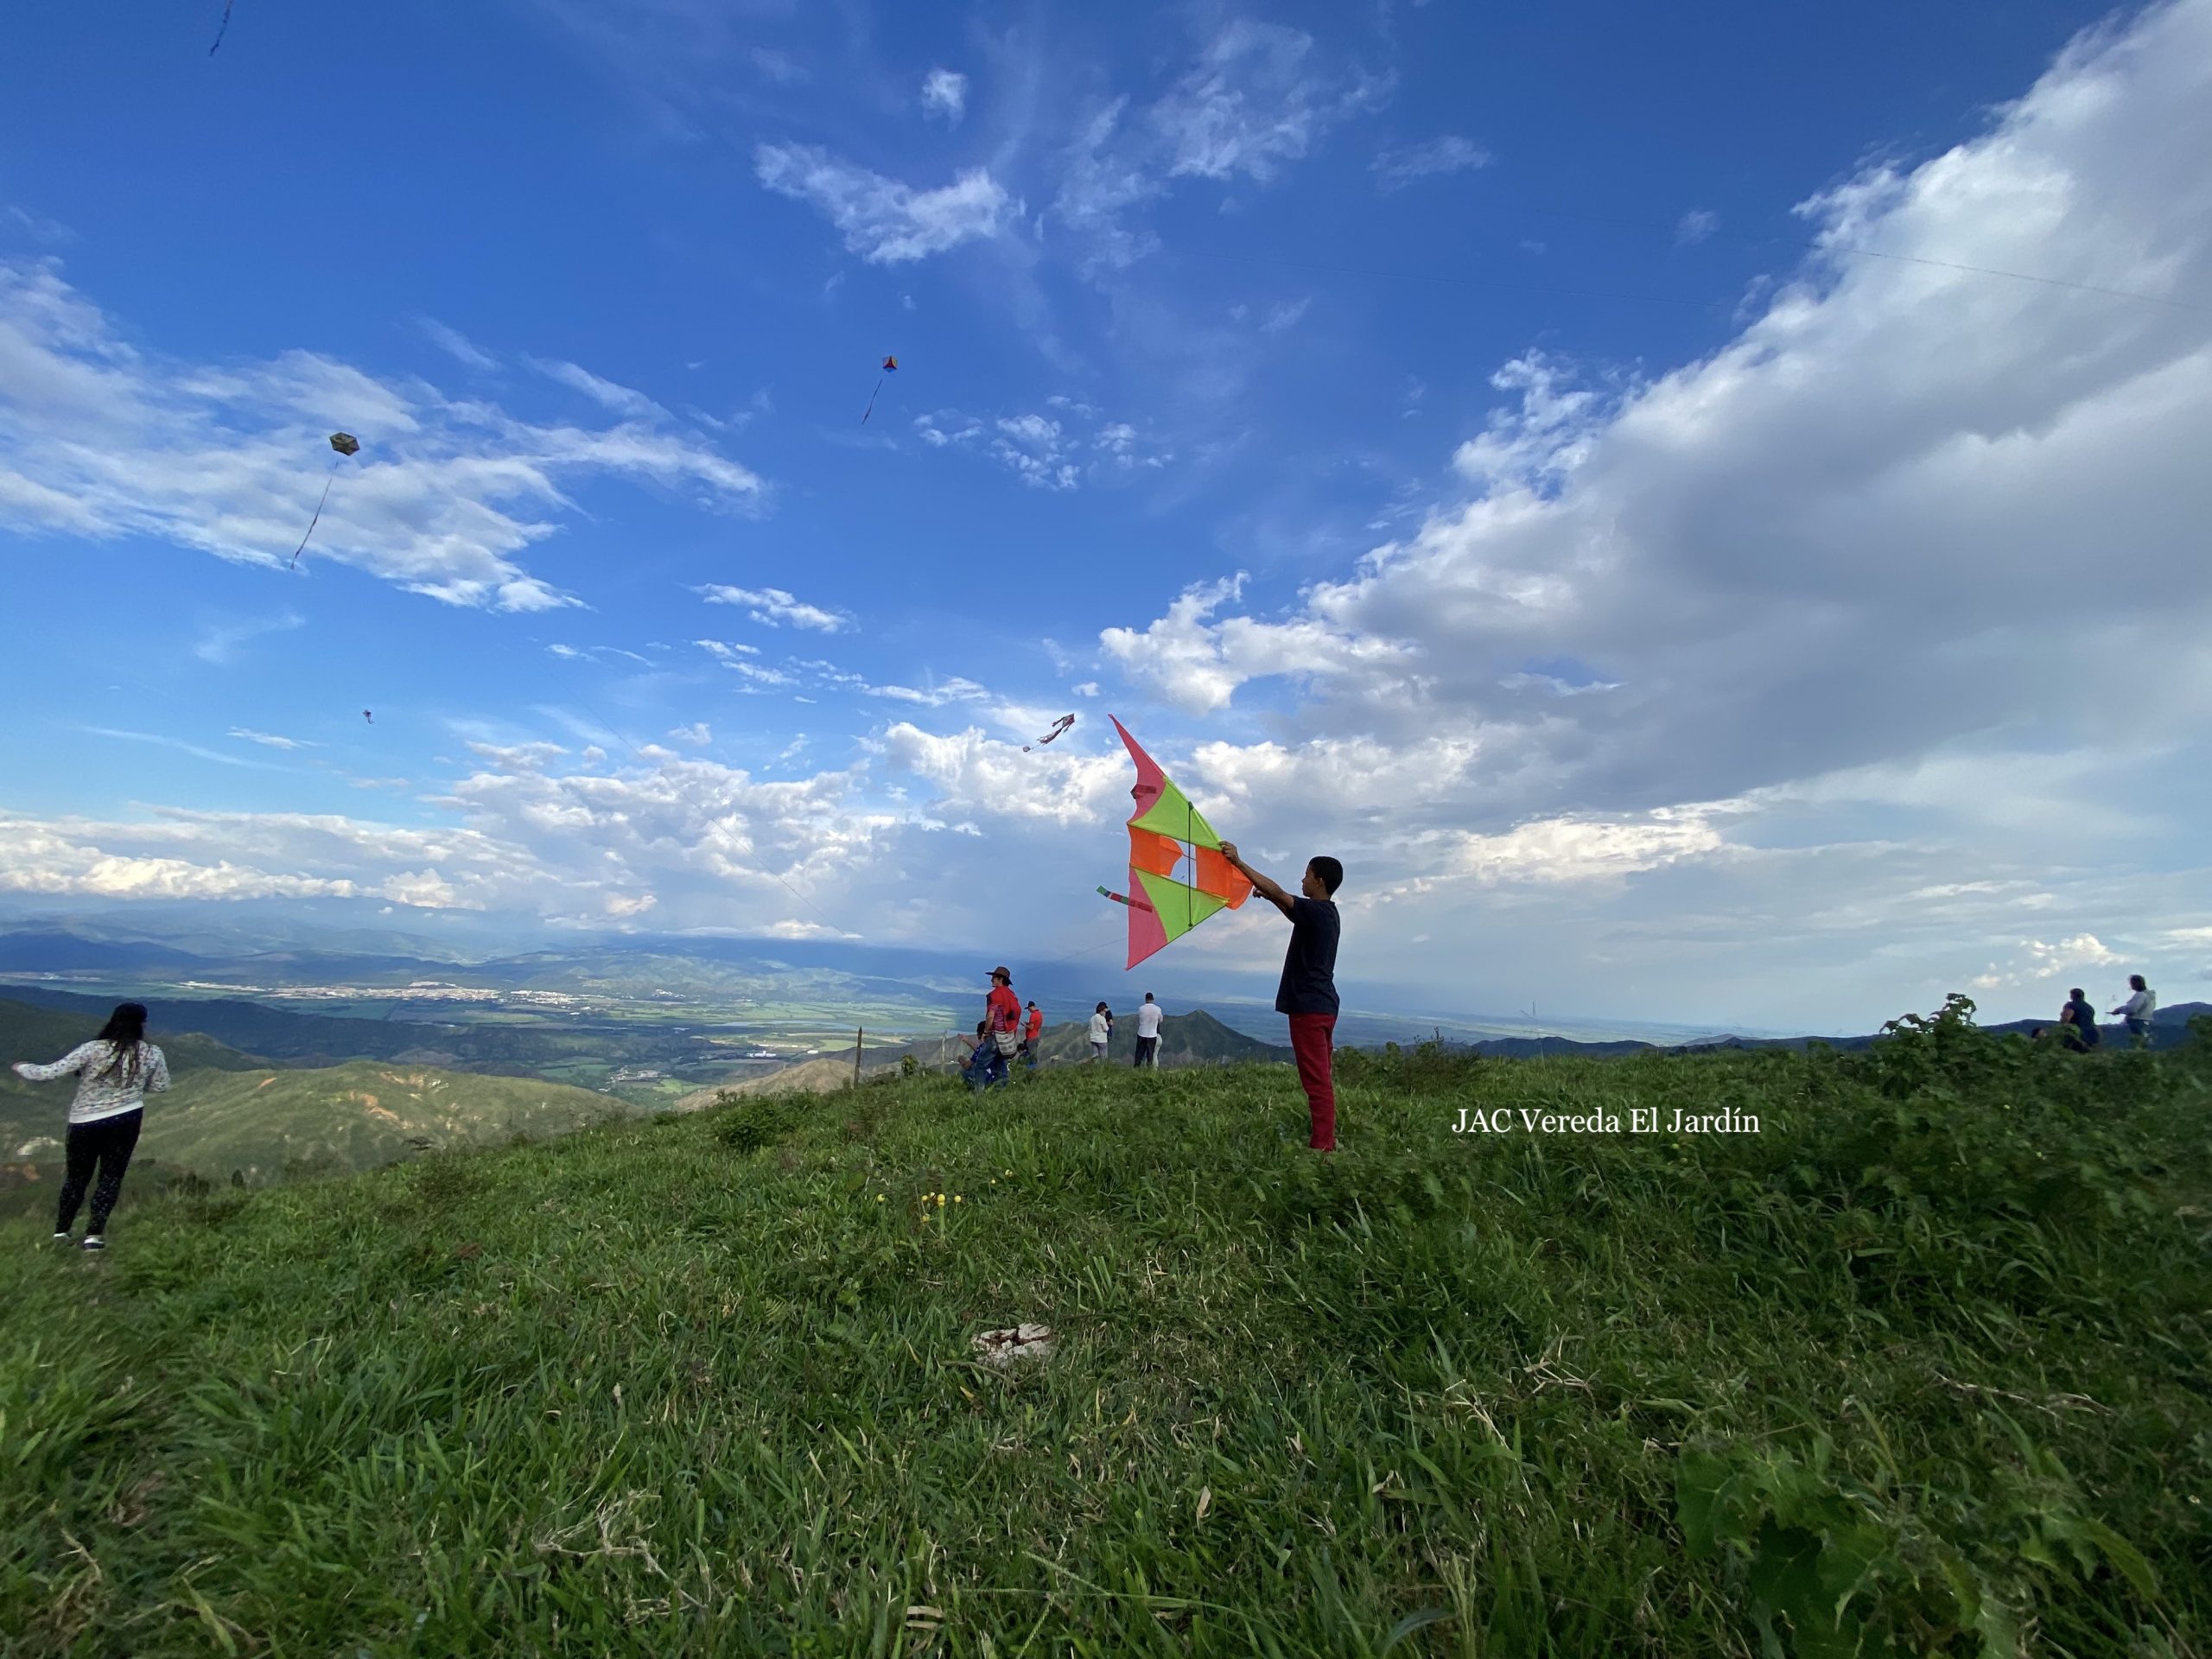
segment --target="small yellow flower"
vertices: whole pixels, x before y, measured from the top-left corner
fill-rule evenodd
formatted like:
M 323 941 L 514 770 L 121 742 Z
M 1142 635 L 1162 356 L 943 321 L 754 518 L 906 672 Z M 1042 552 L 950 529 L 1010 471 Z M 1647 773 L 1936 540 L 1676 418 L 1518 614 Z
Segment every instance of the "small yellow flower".
M 962 1195 L 954 1195 L 953 1201 L 956 1205 L 963 1201 Z
M 936 1194 L 936 1202 L 939 1207 L 943 1207 L 946 1201 L 946 1195 L 942 1192 Z
M 876 1194 L 875 1201 L 880 1204 L 886 1202 L 886 1195 L 882 1193 Z

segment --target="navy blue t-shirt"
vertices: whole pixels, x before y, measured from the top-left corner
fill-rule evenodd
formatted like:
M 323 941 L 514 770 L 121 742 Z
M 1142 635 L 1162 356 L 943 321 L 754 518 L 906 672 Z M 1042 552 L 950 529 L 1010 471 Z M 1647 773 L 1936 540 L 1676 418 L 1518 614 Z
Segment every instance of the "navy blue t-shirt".
M 1340 1010 L 1333 976 L 1341 924 L 1334 902 L 1299 896 L 1292 899 L 1292 934 L 1274 1005 L 1276 1011 L 1289 1014 L 1335 1014 Z
M 2085 999 L 2070 999 L 2066 1006 L 2072 1011 L 2074 1027 L 2079 1035 L 2071 1040 L 2082 1046 L 2096 1046 L 2101 1039 L 2094 1009 Z

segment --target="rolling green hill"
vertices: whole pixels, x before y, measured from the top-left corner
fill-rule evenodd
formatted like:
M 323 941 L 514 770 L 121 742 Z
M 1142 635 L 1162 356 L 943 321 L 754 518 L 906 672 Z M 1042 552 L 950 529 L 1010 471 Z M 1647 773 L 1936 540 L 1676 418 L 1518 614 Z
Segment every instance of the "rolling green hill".
M 817 1099 L 785 1096 L 272 1190 L 124 1199 L 105 1257 L 42 1249 L 35 1221 L 0 1227 L 0 1626 L 23 1653 L 620 1655 L 1646 1655 L 2187 1656 L 2212 1644 L 2212 1396 L 2205 1393 L 2209 1049 L 2075 1058 L 1948 1020 L 1862 1054 L 1772 1052 L 1522 1062 L 1346 1055 L 1340 1154 L 1308 1154 L 1296 1084 L 1281 1068 L 1062 1068 L 984 1099 L 929 1074 Z M 977 1359 L 977 1337 L 1027 1320 L 1058 1332 L 1050 1357 L 1005 1371 Z M 1675 1111 L 1732 1116 L 1733 1132 L 1674 1132 Z
M 539 1140 L 639 1110 L 607 1096 L 532 1078 L 516 1078 L 358 1062 L 327 1069 L 178 1070 L 173 1088 L 149 1100 L 139 1156 L 215 1179 L 228 1179 L 233 1171 L 257 1185 L 293 1173 L 365 1170 L 432 1150 L 499 1144 L 518 1135 Z M 10 1077 L 24 1095 L 0 1101 L 0 1161 L 39 1166 L 34 1179 L 49 1183 L 56 1178 L 73 1080 L 32 1085 Z

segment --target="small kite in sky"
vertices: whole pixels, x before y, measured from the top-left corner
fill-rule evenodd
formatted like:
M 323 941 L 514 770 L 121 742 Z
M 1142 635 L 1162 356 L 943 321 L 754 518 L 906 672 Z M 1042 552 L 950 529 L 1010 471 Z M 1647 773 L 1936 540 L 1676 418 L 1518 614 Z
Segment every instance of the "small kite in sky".
M 1114 723 L 1137 768 L 1137 780 L 1131 791 L 1135 808 L 1127 824 L 1129 844 L 1129 891 L 1125 896 L 1100 887 L 1099 893 L 1128 909 L 1127 967 L 1131 968 L 1222 909 L 1238 909 L 1253 891 L 1252 883 L 1221 854 L 1221 840 L 1189 800 L 1116 719 Z
M 328 441 L 332 449 L 336 452 L 326 486 L 307 531 L 292 557 L 291 567 L 296 569 L 298 558 L 319 521 L 320 514 L 327 499 L 340 460 L 355 454 L 360 448 L 358 440 L 349 434 L 340 431 L 331 435 Z
M 373 725 L 372 712 L 364 709 L 363 713 L 365 721 Z
M 898 371 L 899 365 L 895 356 L 887 355 L 881 363 L 879 381 L 872 393 L 863 416 L 863 425 L 872 414 L 874 404 L 884 382 L 889 374 Z
M 1022 752 L 1027 753 L 1052 742 L 1072 727 L 1076 718 L 1071 713 L 1058 718 L 1046 734 L 1036 740 L 1033 744 L 1023 746 Z

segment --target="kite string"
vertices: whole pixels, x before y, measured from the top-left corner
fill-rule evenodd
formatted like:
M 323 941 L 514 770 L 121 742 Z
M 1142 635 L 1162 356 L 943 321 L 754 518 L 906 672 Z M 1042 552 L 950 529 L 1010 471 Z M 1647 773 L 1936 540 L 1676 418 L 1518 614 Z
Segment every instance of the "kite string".
M 215 41 L 211 47 L 209 55 L 213 56 L 219 48 L 227 30 L 234 0 L 226 0 L 223 15 Z
M 330 473 L 327 476 L 326 484 L 309 525 L 291 559 L 292 567 L 296 569 L 298 557 L 311 537 L 332 488 L 340 457 L 334 459 Z

